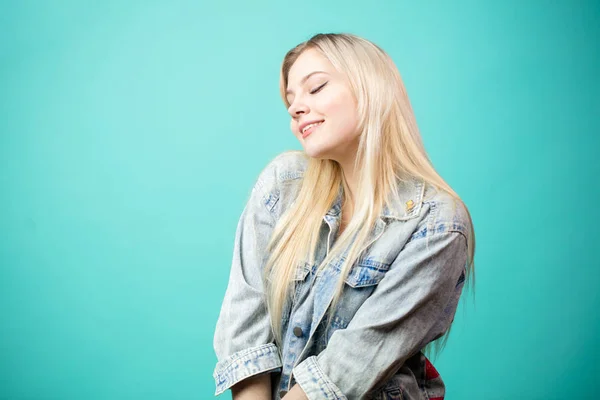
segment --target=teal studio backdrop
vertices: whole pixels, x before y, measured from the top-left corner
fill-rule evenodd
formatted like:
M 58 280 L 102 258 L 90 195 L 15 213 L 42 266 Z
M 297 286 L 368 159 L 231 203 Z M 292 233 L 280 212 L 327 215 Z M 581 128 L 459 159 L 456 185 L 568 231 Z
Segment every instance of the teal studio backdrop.
M 259 2 L 135 1 L 39 1 L 0 1 L 0 399 L 211 399 L 214 393 L 212 336 L 229 275 L 236 225 L 258 172 L 280 151 L 302 148 L 289 130 L 289 117 L 278 95 L 279 66 L 287 49 L 319 32 L 352 32 L 376 42 L 393 57 L 404 79 L 428 151 L 436 168 L 469 205 L 477 233 L 476 293 L 462 298 L 446 349 L 434 362 L 447 385 L 447 399 L 558 399 L 595 398 L 600 375 L 598 226 L 600 102 L 600 4 L 593 1 L 428 1 L 377 1 L 360 4 L 346 1 Z

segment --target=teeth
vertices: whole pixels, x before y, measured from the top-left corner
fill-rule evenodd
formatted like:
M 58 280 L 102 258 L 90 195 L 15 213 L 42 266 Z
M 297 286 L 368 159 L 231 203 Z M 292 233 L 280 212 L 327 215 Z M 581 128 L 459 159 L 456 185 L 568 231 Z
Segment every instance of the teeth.
M 317 122 L 319 123 L 314 123 L 310 124 L 305 127 L 304 128 L 302 131 L 303 133 L 307 130 L 313 126 L 316 126 L 321 124 L 323 122 Z

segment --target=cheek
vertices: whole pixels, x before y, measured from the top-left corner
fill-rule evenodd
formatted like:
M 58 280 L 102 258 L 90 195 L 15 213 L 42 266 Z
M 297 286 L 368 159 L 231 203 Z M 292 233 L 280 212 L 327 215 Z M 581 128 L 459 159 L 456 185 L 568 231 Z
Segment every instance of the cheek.
M 323 113 L 329 122 L 330 128 L 337 134 L 345 136 L 353 135 L 355 133 L 357 124 L 357 113 L 356 106 L 352 100 L 352 96 L 348 94 L 343 96 L 339 96 L 323 104 Z

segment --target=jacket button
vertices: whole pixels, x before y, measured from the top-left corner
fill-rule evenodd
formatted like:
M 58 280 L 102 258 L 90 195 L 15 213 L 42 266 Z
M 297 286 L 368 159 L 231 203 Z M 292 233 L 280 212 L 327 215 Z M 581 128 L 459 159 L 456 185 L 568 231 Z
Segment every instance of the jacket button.
M 293 329 L 293 331 L 294 335 L 298 337 L 301 337 L 302 335 L 302 329 L 298 326 Z
M 281 390 L 279 393 L 280 398 L 283 398 L 287 393 L 287 391 L 285 390 Z

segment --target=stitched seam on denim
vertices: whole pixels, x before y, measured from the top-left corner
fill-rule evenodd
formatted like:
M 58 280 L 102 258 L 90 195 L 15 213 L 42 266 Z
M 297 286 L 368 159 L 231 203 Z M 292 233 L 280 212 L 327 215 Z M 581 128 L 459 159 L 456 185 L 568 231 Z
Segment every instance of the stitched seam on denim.
M 264 344 L 252 349 L 243 350 L 238 353 L 241 353 L 231 359 L 225 366 L 221 368 L 224 372 L 233 368 L 237 367 L 236 363 L 240 360 L 245 359 L 249 359 L 250 357 L 255 355 L 260 356 L 268 355 L 274 352 L 275 349 L 271 348 L 275 346 L 274 344 Z
M 444 220 L 442 221 L 436 221 L 437 218 L 438 206 L 436 202 L 425 202 L 422 204 L 427 204 L 431 207 L 426 218 L 426 222 L 425 227 L 413 233 L 408 241 L 434 235 L 437 233 L 456 232 L 462 233 L 467 239 L 470 234 L 468 227 L 464 224 L 455 220 L 449 221 Z
M 220 368 L 221 372 L 215 372 L 215 377 L 223 375 L 237 368 L 237 361 L 247 358 L 254 355 L 263 356 L 267 356 L 277 352 L 276 345 L 271 343 L 267 344 L 261 345 L 256 348 L 251 349 L 243 350 L 237 353 L 242 353 L 236 355 L 224 366 Z
M 250 376 L 255 376 L 264 372 L 272 370 L 279 370 L 283 367 L 277 367 L 267 366 L 265 368 L 252 373 L 252 375 L 246 375 L 242 377 L 237 377 L 236 381 L 232 383 L 233 378 L 232 377 L 233 373 L 230 373 L 217 385 L 216 394 L 217 395 L 223 392 L 228 388 L 240 382 Z
M 443 233 L 458 233 L 462 235 L 465 239 L 466 240 L 466 244 L 464 245 L 468 246 L 468 237 L 466 233 L 460 230 L 450 230 Z
M 232 373 L 228 374 L 217 386 L 215 395 L 222 393 L 230 387 L 234 385 L 251 376 L 255 376 L 264 372 L 274 370 L 281 370 L 282 367 L 276 367 L 268 366 L 263 369 L 252 373 L 252 375 L 245 375 L 241 377 L 237 377 L 237 381 L 231 382 L 233 380 Z
M 379 270 L 376 275 L 367 277 L 371 279 L 368 279 L 364 276 L 361 277 L 360 272 L 355 272 L 347 276 L 344 280 L 347 284 L 354 288 L 360 288 L 368 286 L 372 286 L 379 283 L 384 277 L 385 273 Z
M 296 180 L 303 177 L 304 175 L 304 171 L 283 171 L 279 176 L 279 180 L 280 182 L 284 182 L 294 180 Z
M 330 381 L 329 377 L 327 377 L 321 369 L 318 363 L 318 359 L 315 355 L 313 360 L 313 365 L 321 380 L 322 380 L 332 396 L 337 397 L 338 395 L 336 392 L 335 388 L 330 385 L 334 384 L 334 383 Z
M 431 230 L 429 227 L 425 227 L 411 235 L 411 239 L 417 239 L 422 237 L 434 235 L 438 233 L 459 232 L 463 234 L 464 236 L 468 236 L 468 230 L 466 225 L 460 223 L 454 222 L 449 223 L 445 222 L 440 222 L 432 226 Z
M 279 200 L 280 196 L 280 193 L 278 189 L 275 189 L 273 193 L 269 192 L 268 192 L 263 195 L 263 199 L 264 205 L 271 214 L 273 213 L 273 210 L 275 206 Z
M 277 362 L 277 358 L 270 357 L 268 356 L 272 356 L 272 351 L 264 351 L 262 355 L 269 357 L 267 361 L 271 361 L 264 368 L 254 371 L 250 374 L 246 370 L 242 370 L 242 373 L 239 372 L 239 365 L 235 365 L 231 368 L 231 363 L 228 363 L 226 369 L 221 368 L 221 372 L 214 371 L 213 375 L 216 381 L 216 387 L 215 396 L 223 392 L 228 388 L 245 379 L 249 376 L 256 375 L 269 370 L 281 370 L 281 364 Z M 263 345 L 253 351 L 248 351 L 244 357 L 244 355 L 234 358 L 232 362 L 236 362 L 242 360 L 254 352 L 264 350 L 265 345 Z
M 371 269 L 382 271 L 386 271 L 389 270 L 391 264 L 379 261 L 372 257 L 367 257 L 369 258 L 361 258 L 358 263 L 358 265 Z
M 379 282 L 389 270 L 391 264 L 377 261 L 373 258 L 368 258 L 359 260 L 358 264 L 352 267 L 347 277 L 344 279 L 346 283 L 353 287 L 360 287 L 373 285 Z M 365 273 L 360 271 L 368 271 Z
M 445 231 L 429 235 L 430 236 L 426 236 L 414 237 L 416 238 L 411 237 L 411 238 L 407 244 L 410 242 L 414 242 L 428 238 L 429 239 L 431 239 L 434 235 L 437 239 L 438 236 L 445 235 L 449 235 L 455 233 L 457 233 L 461 235 L 467 240 L 467 236 L 461 231 L 455 230 L 447 230 L 449 231 Z
M 274 190 L 275 194 L 271 193 L 270 191 L 265 189 L 265 181 L 261 174 L 257 179 L 254 186 L 253 191 L 258 191 L 260 194 L 262 204 L 267 210 L 275 223 L 275 218 L 273 214 L 273 210 L 275 206 L 279 200 L 280 194 L 276 184 Z

